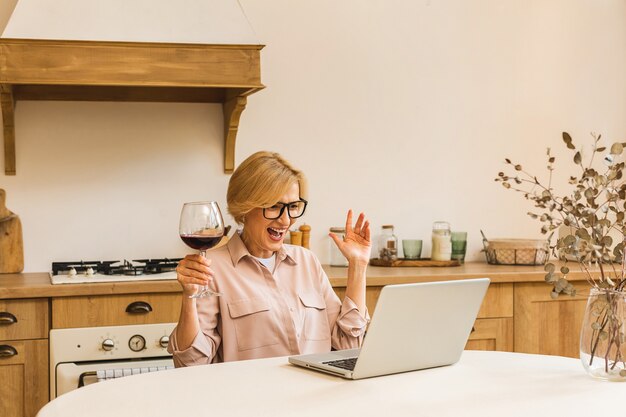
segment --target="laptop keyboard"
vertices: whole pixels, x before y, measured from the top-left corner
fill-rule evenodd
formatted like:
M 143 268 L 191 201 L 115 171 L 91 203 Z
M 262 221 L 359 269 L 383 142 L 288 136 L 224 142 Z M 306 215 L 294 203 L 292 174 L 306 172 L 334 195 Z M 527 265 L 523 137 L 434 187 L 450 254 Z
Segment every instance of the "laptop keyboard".
M 356 364 L 357 358 L 358 357 L 353 357 L 355 358 L 349 358 L 345 359 L 337 360 L 322 362 L 324 364 L 332 366 L 351 371 L 353 371 Z

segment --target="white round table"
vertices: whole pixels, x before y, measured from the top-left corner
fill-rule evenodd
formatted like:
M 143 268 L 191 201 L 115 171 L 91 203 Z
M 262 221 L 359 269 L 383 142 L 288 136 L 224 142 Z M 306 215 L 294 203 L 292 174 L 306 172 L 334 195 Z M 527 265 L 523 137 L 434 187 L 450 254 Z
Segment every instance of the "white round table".
M 568 416 L 624 415 L 622 402 L 626 391 L 626 384 L 598 381 L 587 376 L 579 360 L 561 357 L 498 352 L 465 351 L 458 363 L 450 366 L 354 381 L 346 380 L 290 365 L 285 357 L 191 367 L 127 377 L 91 385 L 62 395 L 45 406 L 37 417 L 75 417 L 202 416 L 377 416 L 478 416 L 482 417 L 497 416 Z

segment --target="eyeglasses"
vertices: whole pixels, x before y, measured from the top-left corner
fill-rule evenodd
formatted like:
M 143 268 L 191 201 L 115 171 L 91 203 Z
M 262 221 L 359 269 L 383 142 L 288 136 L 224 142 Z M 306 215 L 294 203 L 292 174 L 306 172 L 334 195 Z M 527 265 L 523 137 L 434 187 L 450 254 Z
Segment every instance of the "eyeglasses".
M 288 217 L 292 219 L 301 217 L 304 213 L 308 203 L 305 199 L 301 199 L 297 201 L 286 203 L 277 202 L 272 207 L 263 208 L 263 215 L 266 219 L 270 220 L 274 220 L 280 218 L 283 214 L 286 208 L 287 208 Z

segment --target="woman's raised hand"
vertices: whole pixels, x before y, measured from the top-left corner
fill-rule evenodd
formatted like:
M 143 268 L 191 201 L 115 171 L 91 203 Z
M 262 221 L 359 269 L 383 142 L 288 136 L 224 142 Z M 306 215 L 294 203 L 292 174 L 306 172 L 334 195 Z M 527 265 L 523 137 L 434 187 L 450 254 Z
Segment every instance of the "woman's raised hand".
M 211 260 L 197 254 L 190 254 L 180 261 L 176 269 L 177 275 L 177 279 L 183 288 L 183 296 L 189 296 L 195 294 L 198 290 L 198 286 L 204 286 L 209 285 L 213 278 L 214 272 L 210 267 L 211 263 Z
M 341 252 L 348 260 L 351 263 L 355 262 L 368 264 L 371 252 L 370 226 L 369 221 L 365 219 L 365 215 L 361 213 L 353 227 L 352 224 L 353 213 L 350 209 L 347 214 L 346 225 L 346 234 L 343 240 L 333 233 L 329 234 Z

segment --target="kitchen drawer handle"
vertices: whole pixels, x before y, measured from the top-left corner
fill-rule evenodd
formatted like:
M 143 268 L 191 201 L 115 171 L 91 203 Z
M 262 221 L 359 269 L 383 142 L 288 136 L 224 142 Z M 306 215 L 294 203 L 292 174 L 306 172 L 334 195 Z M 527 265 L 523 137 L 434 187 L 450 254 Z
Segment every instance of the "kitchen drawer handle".
M 0 358 L 6 358 L 14 356 L 18 354 L 17 350 L 12 346 L 8 345 L 0 345 Z
M 152 311 L 152 308 L 150 304 L 146 302 L 142 301 L 137 301 L 128 305 L 125 311 L 131 314 L 146 314 Z
M 0 325 L 9 325 L 17 323 L 17 318 L 12 314 L 8 312 L 0 312 Z

